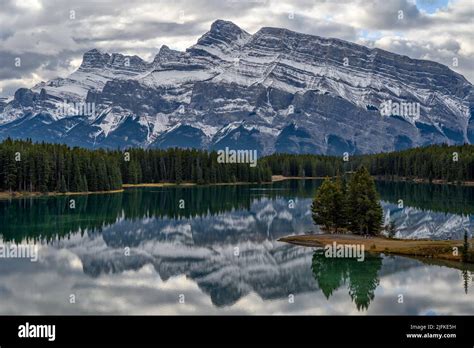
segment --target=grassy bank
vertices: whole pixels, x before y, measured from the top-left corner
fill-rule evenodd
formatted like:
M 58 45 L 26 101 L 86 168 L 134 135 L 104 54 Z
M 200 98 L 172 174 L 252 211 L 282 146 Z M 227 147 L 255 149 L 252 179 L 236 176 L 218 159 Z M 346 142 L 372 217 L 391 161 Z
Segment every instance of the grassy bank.
M 129 188 L 151 187 L 165 187 L 182 186 L 186 186 L 184 187 L 191 186 L 195 186 L 198 184 L 192 183 L 182 183 L 178 184 L 174 183 L 141 183 L 139 184 L 123 184 L 122 186 L 124 189 Z
M 460 264 L 461 260 L 461 252 L 463 244 L 463 240 L 412 240 L 390 239 L 382 237 L 376 237 L 366 238 L 357 235 L 339 234 L 322 234 L 320 235 L 306 235 L 290 236 L 278 239 L 280 241 L 310 247 L 322 247 L 335 242 L 342 245 L 351 244 L 364 245 L 365 251 L 370 252 L 399 255 L 420 258 L 428 258 L 455 262 Z M 458 248 L 458 255 L 454 255 L 453 250 L 454 246 Z
M 272 182 L 277 182 L 286 180 L 299 179 L 299 180 L 306 179 L 325 179 L 325 177 L 306 176 L 305 177 L 293 176 L 274 175 L 272 177 Z

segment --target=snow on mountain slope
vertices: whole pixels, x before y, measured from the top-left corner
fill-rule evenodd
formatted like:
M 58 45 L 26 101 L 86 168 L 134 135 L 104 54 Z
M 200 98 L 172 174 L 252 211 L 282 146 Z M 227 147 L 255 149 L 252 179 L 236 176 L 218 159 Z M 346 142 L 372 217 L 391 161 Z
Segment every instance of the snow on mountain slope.
M 312 231 L 315 227 L 308 212 L 312 199 L 300 199 L 294 209 L 288 209 L 288 201 L 283 197 L 274 200 L 268 198 L 254 199 L 247 209 L 232 209 L 223 213 L 210 214 L 197 218 L 183 217 L 179 219 L 151 216 L 144 219 L 119 219 L 110 225 L 101 228 L 101 233 L 90 233 L 95 239 L 84 240 L 75 236 L 58 242 L 57 248 L 67 248 L 76 254 L 82 262 L 84 273 L 93 276 L 110 273 L 116 274 L 151 264 L 161 279 L 165 280 L 182 275 L 194 280 L 216 305 L 229 306 L 250 292 L 254 292 L 264 299 L 288 298 L 289 293 L 296 295 L 318 289 L 310 268 L 314 250 L 278 242 L 279 238 L 289 234 L 300 234 Z M 383 202 L 384 210 L 392 212 L 399 228 L 398 238 L 421 238 L 458 239 L 462 231 L 455 229 L 442 231 L 455 221 L 464 219 L 459 215 L 425 211 L 407 207 L 399 210 L 396 204 Z M 403 264 L 399 262 L 391 264 L 391 258 L 386 258 L 380 275 L 387 275 L 422 265 L 406 258 Z M 409 217 L 411 229 L 401 227 Z M 123 252 L 124 247 L 130 247 L 130 255 L 126 256 Z M 235 250 L 239 250 L 239 256 L 235 257 Z
M 237 148 L 243 143 L 265 154 L 275 151 L 306 153 L 365 153 L 394 150 L 435 143 L 462 143 L 474 140 L 473 86 L 463 77 L 443 65 L 430 61 L 414 59 L 336 39 L 329 39 L 278 28 L 263 28 L 252 35 L 230 22 L 219 20 L 193 46 L 181 53 L 163 45 L 151 63 L 136 56 L 103 53 L 95 49 L 86 52 L 78 70 L 66 78 L 60 78 L 38 84 L 31 89 L 19 89 L 12 100 L 2 104 L 0 111 L 0 137 L 23 137 L 26 133 L 13 126 L 16 120 L 48 112 L 56 123 L 65 118 L 76 117 L 80 125 L 60 136 L 62 142 L 90 147 L 162 146 L 170 141 L 155 141 L 170 128 L 178 124 L 189 125 L 173 135 L 184 138 L 170 143 L 189 144 L 189 137 L 194 135 L 201 138 L 191 146 L 216 147 L 230 127 L 238 123 L 245 125 L 240 135 L 226 140 L 225 145 Z M 419 105 L 419 113 L 381 116 L 381 110 L 387 101 L 399 105 L 410 103 Z M 56 112 L 65 102 L 94 104 L 94 115 L 60 113 Z M 53 136 L 47 126 L 34 133 L 34 141 Z M 289 130 L 294 124 L 303 138 L 298 138 Z
M 448 214 L 423 210 L 411 207 L 407 207 L 400 209 L 397 205 L 382 201 L 386 223 L 394 221 L 397 227 L 397 231 L 396 238 L 409 239 L 453 239 L 462 240 L 465 231 L 469 231 L 474 222 L 472 217 L 468 215 Z

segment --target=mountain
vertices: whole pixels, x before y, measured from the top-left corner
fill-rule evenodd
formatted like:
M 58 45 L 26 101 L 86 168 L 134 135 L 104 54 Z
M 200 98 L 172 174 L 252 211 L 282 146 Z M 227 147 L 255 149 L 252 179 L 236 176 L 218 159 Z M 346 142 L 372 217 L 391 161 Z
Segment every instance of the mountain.
M 123 148 L 133 146 L 164 148 L 168 147 L 256 149 L 260 156 L 274 152 L 340 154 L 346 152 L 353 154 L 396 150 L 435 143 L 474 143 L 474 93 L 472 84 L 459 74 L 436 62 L 412 59 L 376 48 L 372 49 L 346 41 L 297 33 L 286 29 L 266 27 L 251 35 L 229 21 L 217 20 L 196 44 L 181 53 L 163 45 L 151 63 L 138 57 L 104 53 L 94 48 L 84 54 L 81 66 L 69 76 L 41 83 L 30 89 L 22 88 L 16 91 L 13 98 L 0 103 L 0 139 L 8 137 L 60 142 L 83 147 Z M 382 115 L 388 104 L 392 115 Z

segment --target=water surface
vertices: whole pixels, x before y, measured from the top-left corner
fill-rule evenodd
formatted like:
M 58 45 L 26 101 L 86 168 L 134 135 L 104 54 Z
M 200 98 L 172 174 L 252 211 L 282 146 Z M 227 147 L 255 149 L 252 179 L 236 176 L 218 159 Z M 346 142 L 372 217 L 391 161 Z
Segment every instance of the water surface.
M 276 241 L 281 237 L 292 234 L 319 233 L 312 223 L 309 207 L 320 180 L 293 180 L 264 185 L 146 188 L 128 189 L 122 193 L 79 196 L 18 199 L 0 202 L 0 237 L 4 242 L 39 245 L 39 259 L 37 263 L 26 259 L 0 259 L 0 314 L 388 314 L 474 314 L 473 269 L 457 269 L 403 257 L 374 255 L 361 262 L 345 259 L 329 260 L 321 255 L 320 250 L 296 246 Z M 469 187 L 379 182 L 378 186 L 386 217 L 395 220 L 399 228 L 398 237 L 413 238 L 461 239 L 465 229 L 473 231 L 474 189 Z M 75 209 L 70 208 L 70 199 L 75 199 Z M 399 303 L 399 295 L 403 295 L 403 303 Z

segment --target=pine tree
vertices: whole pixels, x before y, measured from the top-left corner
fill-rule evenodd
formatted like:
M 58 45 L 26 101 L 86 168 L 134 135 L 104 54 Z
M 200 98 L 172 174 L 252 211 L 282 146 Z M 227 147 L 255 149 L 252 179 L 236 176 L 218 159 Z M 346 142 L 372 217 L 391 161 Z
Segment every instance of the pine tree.
M 349 217 L 351 231 L 358 234 L 364 234 L 376 235 L 381 231 L 383 216 L 383 211 L 379 202 L 379 198 L 374 181 L 365 167 L 361 167 L 353 176 L 349 182 L 348 195 Z
M 465 293 L 468 294 L 469 283 L 470 283 L 471 278 L 469 274 L 468 270 L 464 269 L 462 271 L 463 285 Z
M 62 193 L 66 193 L 67 191 L 67 187 L 65 179 L 63 175 L 61 175 L 60 183 L 59 186 L 58 191 Z
M 128 177 L 129 183 L 134 184 L 138 184 L 139 182 L 139 165 L 136 159 L 135 158 L 129 162 L 128 169 Z
M 388 226 L 388 237 L 393 239 L 396 234 L 397 230 L 396 225 L 394 220 L 391 220 Z
M 304 165 L 300 163 L 298 166 L 298 177 L 305 177 L 305 171 L 303 166 Z
M 462 252 L 462 262 L 468 262 L 469 260 L 469 248 L 468 233 L 466 229 L 464 233 L 464 238 Z
M 6 164 L 4 165 L 4 169 L 5 187 L 10 191 L 12 191 L 16 189 L 17 174 L 17 167 L 15 163 L 14 154 L 12 151 L 11 153 L 6 156 L 5 160 Z
M 330 232 L 332 227 L 334 226 L 333 216 L 334 212 L 334 196 L 335 186 L 333 182 L 328 178 L 326 178 L 318 190 L 314 199 L 311 207 L 312 215 L 313 220 L 316 225 L 322 225 L 326 231 Z
M 181 159 L 180 150 L 177 150 L 177 154 L 175 158 L 175 166 L 174 164 L 175 172 L 175 181 L 177 184 L 181 184 L 182 182 L 182 178 L 183 176 Z
M 345 193 L 345 189 L 344 189 L 342 180 L 339 178 L 337 178 L 333 185 L 333 206 L 332 219 L 336 234 L 340 228 L 345 228 L 348 222 L 347 219 L 348 210 L 347 203 L 347 199 Z

